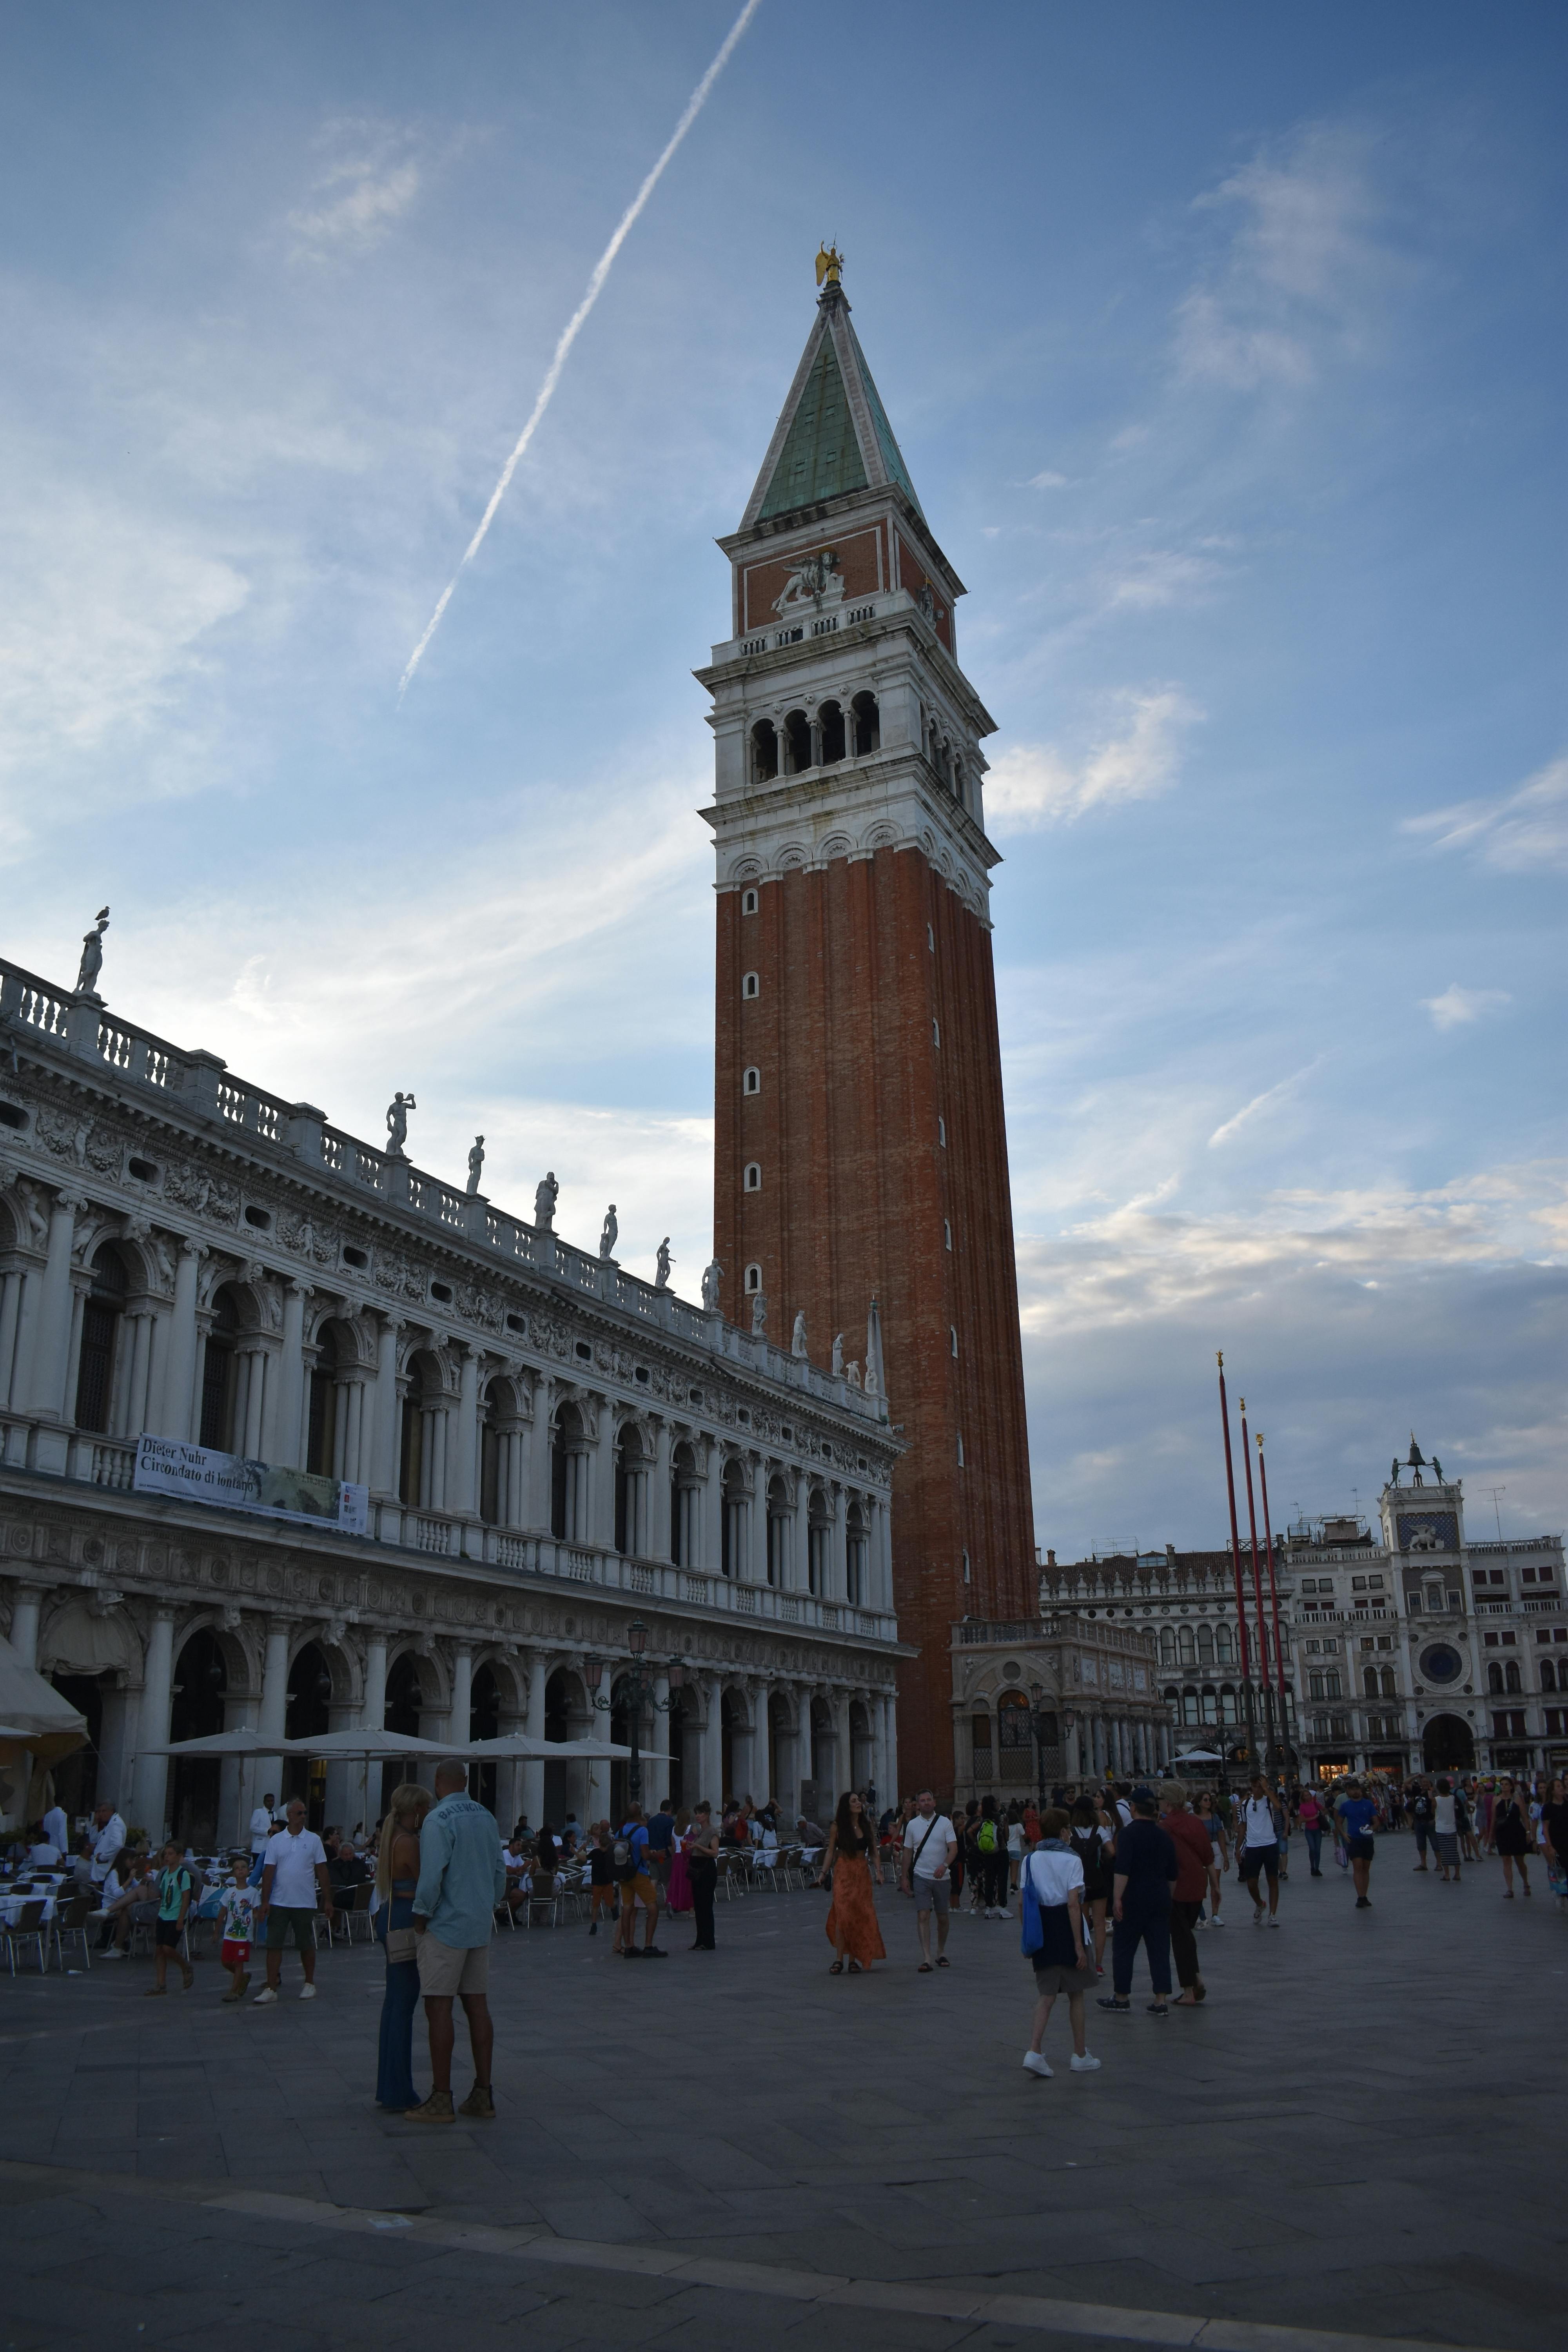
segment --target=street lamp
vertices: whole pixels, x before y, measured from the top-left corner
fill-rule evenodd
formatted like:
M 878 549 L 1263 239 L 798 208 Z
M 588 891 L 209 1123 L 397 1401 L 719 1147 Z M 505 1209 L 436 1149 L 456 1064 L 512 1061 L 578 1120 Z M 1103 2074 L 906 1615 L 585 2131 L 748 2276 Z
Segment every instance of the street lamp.
M 666 1663 L 669 1694 L 661 1700 L 653 1692 L 641 1664 L 647 1644 L 647 1627 L 639 1620 L 634 1620 L 626 1631 L 627 1646 L 633 1663 L 623 1679 L 630 1726 L 630 1754 L 627 1777 L 628 1801 L 633 1806 L 641 1802 L 642 1784 L 639 1733 L 644 1708 L 668 1715 L 676 1713 L 684 1682 L 685 1664 L 679 1654 Z M 593 1707 L 609 1713 L 614 1700 L 601 1692 L 605 1661 L 586 1656 L 584 1662 L 584 1678 Z

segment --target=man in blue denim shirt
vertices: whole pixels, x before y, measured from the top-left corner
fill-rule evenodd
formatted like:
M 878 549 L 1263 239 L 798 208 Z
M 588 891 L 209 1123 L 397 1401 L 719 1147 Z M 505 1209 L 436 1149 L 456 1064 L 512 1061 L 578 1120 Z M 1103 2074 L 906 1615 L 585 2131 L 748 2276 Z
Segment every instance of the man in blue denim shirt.
M 468 2025 L 475 2071 L 475 2086 L 460 2110 L 467 2117 L 494 2120 L 495 2111 L 490 2083 L 493 2032 L 487 1999 L 489 1959 L 495 1906 L 505 1897 L 506 1879 L 498 1825 L 492 1814 L 466 1795 L 467 1766 L 450 1759 L 438 1764 L 435 1776 L 436 1805 L 426 1816 L 420 1833 L 421 1867 L 413 1904 L 420 1986 L 425 1999 L 434 2084 L 427 2100 L 407 2111 L 410 2119 L 447 2124 L 455 2119 L 450 2081 L 455 2036 L 453 2000 L 460 1996 Z

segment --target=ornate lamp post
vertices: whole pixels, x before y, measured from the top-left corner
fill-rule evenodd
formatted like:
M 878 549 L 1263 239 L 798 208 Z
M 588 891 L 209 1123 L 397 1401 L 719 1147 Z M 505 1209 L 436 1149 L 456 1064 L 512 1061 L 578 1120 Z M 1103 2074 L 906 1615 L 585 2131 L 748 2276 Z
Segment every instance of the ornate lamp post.
M 647 1650 L 647 1628 L 638 1619 L 627 1628 L 627 1644 L 632 1663 L 623 1678 L 629 1717 L 631 1751 L 627 1780 L 629 1802 L 634 1805 L 641 1802 L 642 1785 L 639 1734 L 644 1708 L 667 1715 L 676 1712 L 684 1680 L 684 1660 L 678 1654 L 667 1662 L 669 1695 L 661 1700 L 654 1693 L 641 1664 Z M 612 1710 L 613 1697 L 601 1693 L 605 1661 L 590 1655 L 584 1660 L 584 1676 L 592 1706 L 607 1713 Z

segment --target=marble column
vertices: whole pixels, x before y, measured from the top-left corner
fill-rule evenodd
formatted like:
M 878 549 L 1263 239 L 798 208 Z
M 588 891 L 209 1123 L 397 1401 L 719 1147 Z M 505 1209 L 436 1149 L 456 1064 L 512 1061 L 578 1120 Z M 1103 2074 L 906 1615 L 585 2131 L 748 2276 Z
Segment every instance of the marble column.
M 261 1703 L 258 1727 L 263 1737 L 280 1743 L 273 1755 L 258 1757 L 253 1783 L 260 1797 L 270 1788 L 275 1794 L 281 1796 L 282 1742 L 286 1727 L 290 1620 L 272 1617 L 267 1621 Z
M 752 1724 L 750 1766 L 752 1794 L 758 1808 L 768 1802 L 772 1790 L 772 1777 L 769 1704 L 770 1685 L 763 1680 L 749 1686 L 748 1697 Z
M 847 1692 L 836 1688 L 828 1695 L 833 1726 L 835 1755 L 835 1800 L 852 1785 L 852 1750 L 849 1724 L 849 1700 Z
M 708 1449 L 708 1475 L 700 1491 L 700 1515 L 701 1522 L 699 1565 L 710 1574 L 719 1574 L 722 1562 L 723 1512 L 725 1507 L 723 1486 L 724 1456 L 717 1444 Z M 715 1795 L 715 1805 L 721 1800 Z
M 552 1450 L 550 1433 L 553 1409 L 553 1383 L 550 1376 L 542 1374 L 537 1381 L 533 1401 L 532 1439 L 530 1451 L 528 1499 L 523 1523 L 531 1528 L 545 1534 L 551 1529 Z M 530 1819 L 537 1829 L 537 1819 L 531 1812 Z
M 668 1422 L 660 1419 L 654 1426 L 655 1452 L 650 1475 L 647 1545 L 649 1557 L 665 1562 L 671 1559 L 671 1514 L 672 1496 L 671 1475 L 672 1436 Z
M 167 1746 L 169 1738 L 174 1610 L 171 1603 L 155 1606 L 144 1652 L 143 1685 L 138 1736 L 138 1751 Z M 133 1795 L 134 1824 L 144 1827 L 155 1847 L 165 1832 L 169 1761 L 166 1756 L 138 1752 Z
M 525 1729 L 530 1738 L 542 1742 L 545 1737 L 545 1697 L 549 1663 L 544 1652 L 532 1651 L 526 1654 L 528 1689 Z M 526 1814 L 532 1832 L 537 1833 L 543 1818 L 545 1760 L 542 1759 L 526 1760 L 522 1767 L 521 1811 Z
M 8 1640 L 20 1663 L 30 1669 L 36 1669 L 37 1664 L 39 1614 L 42 1593 L 39 1588 L 25 1585 L 12 1587 L 12 1619 Z
M 199 1350 L 196 1309 L 201 1262 L 208 1253 L 204 1245 L 188 1241 L 180 1242 L 168 1346 L 165 1352 L 163 1389 L 157 1423 L 158 1434 L 189 1443 L 192 1436 L 197 1361 Z
M 460 1644 L 453 1651 L 452 1694 L 447 1737 L 455 1751 L 461 1753 L 470 1739 L 471 1695 L 473 1670 L 473 1652 L 468 1644 Z
M 459 1395 L 452 1436 L 447 1484 L 447 1508 L 458 1516 L 471 1519 L 479 1515 L 479 1351 L 471 1346 L 459 1351 Z
M 310 1286 L 291 1278 L 282 1286 L 282 1328 L 278 1355 L 268 1380 L 263 1405 L 261 1458 L 280 1467 L 303 1467 L 303 1320 Z
M 753 1584 L 765 1585 L 767 1580 L 767 1467 L 765 1462 L 754 1458 L 752 1467 L 752 1491 L 748 1511 L 749 1561 L 744 1571 Z
M 76 1213 L 87 1206 L 84 1198 L 71 1192 L 61 1192 L 50 1204 L 46 1265 L 43 1272 L 32 1358 L 28 1401 L 29 1409 L 38 1416 L 58 1422 L 70 1416 L 65 1394 L 66 1377 L 73 1330 L 74 1292 L 70 1277 Z
M 401 1404 L 397 1376 L 398 1339 L 403 1326 L 399 1318 L 384 1316 L 377 1334 L 377 1358 L 374 1409 L 374 1442 L 369 1465 L 369 1482 L 374 1497 L 394 1504 L 399 1499 L 398 1486 L 401 1430 Z
M 700 1683 L 704 1713 L 701 1739 L 700 1785 L 699 1795 L 711 1803 L 716 1819 L 726 1793 L 722 1787 L 722 1746 L 721 1685 L 717 1675 L 704 1675 Z

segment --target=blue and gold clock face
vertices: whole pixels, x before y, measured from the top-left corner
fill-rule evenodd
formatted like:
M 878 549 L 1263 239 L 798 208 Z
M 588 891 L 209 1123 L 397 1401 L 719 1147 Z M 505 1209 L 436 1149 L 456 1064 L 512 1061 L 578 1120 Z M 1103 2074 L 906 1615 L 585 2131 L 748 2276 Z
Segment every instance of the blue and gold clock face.
M 1443 1685 L 1456 1681 L 1463 1671 L 1463 1660 L 1459 1653 L 1449 1644 L 1438 1643 L 1429 1646 L 1420 1654 L 1419 1666 L 1422 1676 L 1434 1685 Z

